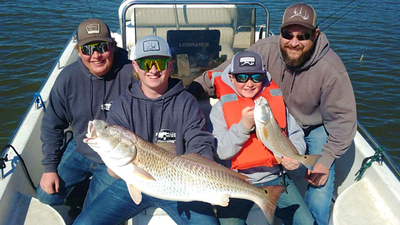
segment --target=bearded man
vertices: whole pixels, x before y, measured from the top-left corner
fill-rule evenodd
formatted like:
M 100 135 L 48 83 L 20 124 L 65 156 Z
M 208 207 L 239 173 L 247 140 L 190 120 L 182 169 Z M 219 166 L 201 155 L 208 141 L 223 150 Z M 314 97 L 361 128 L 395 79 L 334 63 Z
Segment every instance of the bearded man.
M 310 186 L 305 195 L 305 200 L 319 225 L 328 224 L 330 207 L 334 185 L 334 170 L 335 160 L 348 150 L 356 133 L 357 123 L 355 98 L 351 82 L 345 67 L 338 55 L 331 49 L 326 35 L 320 31 L 316 25 L 316 13 L 311 6 L 304 4 L 296 4 L 288 7 L 285 11 L 280 29 L 280 36 L 269 37 L 258 41 L 246 50 L 260 53 L 264 60 L 265 69 L 271 74 L 273 80 L 279 85 L 286 105 L 289 111 L 303 129 L 307 146 L 307 154 L 318 154 L 322 156 L 312 170 L 307 170 L 306 177 Z M 198 98 L 215 96 L 211 81 L 206 73 L 199 77 L 188 87 L 188 91 Z M 214 70 L 224 70 L 228 65 L 230 61 L 228 60 Z

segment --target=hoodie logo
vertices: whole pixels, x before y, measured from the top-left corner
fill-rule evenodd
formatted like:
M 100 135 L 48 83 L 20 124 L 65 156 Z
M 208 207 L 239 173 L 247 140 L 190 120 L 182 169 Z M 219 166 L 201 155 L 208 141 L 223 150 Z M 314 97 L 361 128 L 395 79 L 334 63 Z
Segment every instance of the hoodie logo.
M 160 51 L 160 49 L 159 42 L 155 40 L 149 40 L 151 41 L 147 41 L 143 42 L 143 50 L 144 52 L 153 51 Z
M 176 133 L 171 131 L 168 129 L 161 129 L 160 132 L 156 133 L 157 142 L 170 142 L 175 143 L 176 137 Z
M 112 101 L 108 103 L 106 103 L 101 105 L 100 107 L 102 111 L 109 111 L 111 106 L 113 102 Z
M 243 57 L 242 58 L 241 57 L 239 61 L 239 65 L 240 67 L 247 66 L 255 66 L 255 58 L 253 57 Z
M 293 18 L 299 16 L 297 17 L 301 17 L 304 20 L 308 20 L 309 18 L 309 13 L 308 15 L 306 10 L 304 13 L 304 15 L 302 15 L 302 12 L 303 8 L 302 6 L 299 12 L 297 12 L 297 8 L 295 8 L 294 13 L 295 14 L 288 18 L 288 20 L 289 20 Z

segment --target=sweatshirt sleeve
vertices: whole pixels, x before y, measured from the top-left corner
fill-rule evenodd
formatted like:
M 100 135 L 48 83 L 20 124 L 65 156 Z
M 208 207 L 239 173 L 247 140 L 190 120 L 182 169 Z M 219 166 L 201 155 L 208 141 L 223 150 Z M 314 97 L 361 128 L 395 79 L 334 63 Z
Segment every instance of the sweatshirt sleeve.
M 306 144 L 304 138 L 304 133 L 303 131 L 296 121 L 294 117 L 290 114 L 288 110 L 286 108 L 287 116 L 288 136 L 290 140 L 297 150 L 300 155 L 304 155 L 306 151 Z
M 227 160 L 233 158 L 241 149 L 243 145 L 250 137 L 250 131 L 244 126 L 242 122 L 232 125 L 228 131 L 228 128 L 223 114 L 222 105 L 219 101 L 212 107 L 210 114 L 210 119 L 212 124 L 213 134 L 217 140 L 217 149 L 216 151 L 219 158 L 223 160 Z
M 205 71 L 202 75 L 198 77 L 187 87 L 187 91 L 197 98 L 198 99 L 213 97 L 215 98 L 215 91 L 212 82 L 208 76 L 208 71 Z M 227 60 L 216 68 L 212 69 L 212 71 L 222 71 L 230 64 L 231 60 Z
M 55 83 L 52 89 L 49 97 L 47 109 L 42 120 L 41 129 L 41 133 L 42 149 L 43 157 L 42 164 L 44 167 L 44 172 L 56 172 L 56 171 L 61 159 L 61 148 L 63 144 L 64 130 L 69 126 L 69 122 L 73 118 L 69 118 L 67 111 L 67 106 L 65 100 L 67 96 L 62 85 L 60 78 Z
M 338 158 L 348 150 L 355 136 L 357 128 L 356 105 L 353 89 L 347 72 L 340 74 L 333 80 L 322 90 L 321 101 L 321 112 L 325 128 L 327 130 L 328 136 L 327 141 L 322 150 L 323 151 L 322 156 L 318 162 L 329 168 L 337 157 Z
M 211 160 L 214 160 L 214 145 L 215 143 L 213 135 L 209 132 L 207 130 L 205 117 L 199 105 L 193 96 L 185 95 L 191 97 L 184 108 L 183 116 L 184 118 L 184 128 L 185 152 L 184 154 L 192 153 L 196 153 L 205 157 Z

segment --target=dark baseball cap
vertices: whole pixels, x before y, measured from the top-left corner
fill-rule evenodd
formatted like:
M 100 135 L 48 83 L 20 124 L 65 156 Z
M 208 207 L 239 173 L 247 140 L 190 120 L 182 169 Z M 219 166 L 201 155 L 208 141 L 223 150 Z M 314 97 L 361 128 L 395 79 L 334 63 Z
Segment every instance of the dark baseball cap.
M 230 73 L 233 74 L 242 74 L 240 73 L 249 74 L 261 73 L 265 74 L 266 72 L 264 68 L 264 64 L 262 56 L 258 53 L 249 51 L 241 51 L 243 52 L 236 53 L 233 57 L 231 62 L 231 66 Z
M 112 42 L 111 34 L 109 28 L 105 23 L 98 19 L 89 19 L 80 23 L 77 30 L 77 36 L 78 46 L 81 46 L 91 42 L 100 41 L 105 41 Z
M 286 9 L 283 16 L 282 24 L 280 28 L 281 29 L 287 26 L 292 25 L 299 25 L 303 26 L 312 30 L 315 30 L 317 26 L 316 27 L 316 22 L 317 16 L 314 9 L 309 5 L 301 3 L 297 4 L 295 4 L 288 7 Z

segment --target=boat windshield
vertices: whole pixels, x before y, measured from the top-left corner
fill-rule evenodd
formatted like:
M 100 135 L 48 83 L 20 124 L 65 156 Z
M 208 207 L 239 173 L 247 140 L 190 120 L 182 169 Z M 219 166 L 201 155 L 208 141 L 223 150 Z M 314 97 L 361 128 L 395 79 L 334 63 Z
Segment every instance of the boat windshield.
M 188 85 L 194 79 L 205 71 L 216 67 L 226 60 L 232 58 L 235 53 L 246 49 L 257 40 L 261 37 L 265 37 L 266 30 L 268 30 L 269 17 L 268 12 L 265 6 L 261 4 L 249 3 L 234 4 L 228 1 L 226 2 L 217 1 L 214 5 L 207 0 L 207 4 L 184 2 L 184 4 L 172 4 L 168 1 L 156 2 L 146 1 L 145 5 L 141 0 L 139 5 L 134 1 L 126 1 L 121 6 L 119 12 L 123 46 L 126 49 L 130 52 L 130 58 L 132 58 L 132 53 L 136 42 L 141 38 L 148 35 L 156 35 L 165 38 L 171 47 L 174 63 L 174 71 L 171 77 L 182 79 L 184 85 Z

